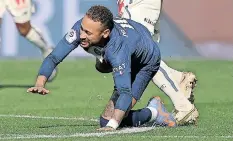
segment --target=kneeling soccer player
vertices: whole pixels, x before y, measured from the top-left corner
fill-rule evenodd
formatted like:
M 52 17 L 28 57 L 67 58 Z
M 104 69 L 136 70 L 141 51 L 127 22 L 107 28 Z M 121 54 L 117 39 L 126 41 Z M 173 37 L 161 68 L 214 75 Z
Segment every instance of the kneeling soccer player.
M 116 99 L 113 111 L 110 116 L 101 116 L 101 130 L 114 130 L 124 123 L 124 117 L 128 117 L 129 122 L 131 118 L 137 118 L 137 120 L 132 119 L 132 125 L 142 124 L 151 120 L 160 119 L 161 124 L 165 124 L 169 126 L 176 126 L 175 121 L 171 115 L 164 110 L 162 104 L 155 104 L 160 102 L 160 98 L 154 98 L 149 102 L 148 107 L 137 111 L 130 111 L 141 97 L 144 91 L 151 80 L 158 70 L 160 65 L 160 52 L 156 42 L 154 42 L 150 33 L 147 28 L 140 24 L 129 19 L 113 18 L 113 15 L 110 10 L 103 6 L 92 6 L 87 12 L 84 17 L 75 23 L 70 32 L 65 35 L 65 36 L 58 44 L 51 54 L 46 58 L 42 64 L 34 87 L 28 89 L 27 92 L 46 94 L 50 92 L 45 87 L 45 86 L 47 80 L 56 66 L 73 50 L 80 45 L 83 49 L 97 57 L 99 61 L 111 67 L 113 76 L 115 89 L 119 94 L 115 95 Z

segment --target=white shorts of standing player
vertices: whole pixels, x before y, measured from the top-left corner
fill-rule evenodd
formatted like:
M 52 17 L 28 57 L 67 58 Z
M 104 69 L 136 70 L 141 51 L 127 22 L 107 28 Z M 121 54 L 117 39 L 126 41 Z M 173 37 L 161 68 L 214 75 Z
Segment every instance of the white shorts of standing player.
M 3 15 L 6 10 L 9 11 L 13 18 L 16 23 L 24 23 L 30 21 L 32 12 L 34 11 L 34 6 L 32 4 L 31 0 L 0 0 L 0 17 L 1 19 Z
M 169 96 L 172 101 L 174 105 L 175 109 L 174 115 L 177 120 L 178 124 L 181 125 L 188 123 L 195 123 L 199 115 L 197 110 L 194 105 L 194 99 L 193 90 L 196 85 L 196 77 L 193 73 L 189 72 L 181 72 L 171 68 L 167 66 L 165 62 L 161 60 L 160 68 L 157 74 L 154 76 L 152 81 L 167 95 Z M 159 21 L 162 8 L 162 0 L 118 0 L 118 8 L 119 16 L 126 18 L 131 19 L 140 23 L 147 27 L 153 37 L 155 41 L 159 43 L 160 39 L 160 31 L 159 26 L 160 22 Z
M 155 41 L 159 42 L 160 41 L 159 26 L 159 19 L 162 8 L 162 4 L 161 0 L 125 0 L 124 6 L 122 8 L 122 12 L 121 16 L 125 18 L 131 19 L 140 23 L 147 27 L 153 36 L 155 36 Z
M 21 34 L 23 36 L 32 43 L 34 44 L 40 49 L 43 56 L 43 58 L 47 57 L 52 51 L 53 50 L 51 46 L 50 48 L 42 35 L 38 30 L 38 29 L 32 26 L 31 26 L 30 22 L 31 18 L 33 12 L 35 12 L 35 8 L 32 2 L 32 0 L 0 0 L 0 19 L 2 19 L 4 14 L 6 10 L 7 11 L 11 14 L 13 19 L 16 24 L 20 25 L 21 28 L 17 27 Z M 52 81 L 55 78 L 57 70 L 58 69 L 54 70 L 48 81 Z M 28 23 L 29 21 L 29 25 L 28 27 Z

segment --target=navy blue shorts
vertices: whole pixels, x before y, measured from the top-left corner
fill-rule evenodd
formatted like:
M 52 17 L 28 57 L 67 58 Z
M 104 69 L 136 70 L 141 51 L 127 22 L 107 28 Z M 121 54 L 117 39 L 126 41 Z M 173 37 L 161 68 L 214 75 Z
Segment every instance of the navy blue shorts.
M 160 65 L 160 60 L 161 62 L 160 55 L 157 59 L 156 57 L 155 60 L 151 62 L 151 63 L 144 66 L 137 66 L 132 65 L 131 72 L 132 91 L 132 96 L 137 100 L 139 100 L 140 99 L 142 95 L 149 83 L 152 79 L 159 69 Z
M 160 55 L 161 54 L 157 55 L 146 64 L 139 66 L 139 65 L 136 61 L 134 65 L 132 61 L 131 68 L 131 83 L 132 97 L 136 99 L 136 100 L 140 100 L 141 97 L 143 93 L 147 87 L 149 83 L 155 75 L 159 69 L 160 67 L 160 62 L 161 60 Z M 112 96 L 113 97 L 109 98 L 115 102 L 118 99 L 119 95 L 119 94 L 114 86 L 114 91 Z

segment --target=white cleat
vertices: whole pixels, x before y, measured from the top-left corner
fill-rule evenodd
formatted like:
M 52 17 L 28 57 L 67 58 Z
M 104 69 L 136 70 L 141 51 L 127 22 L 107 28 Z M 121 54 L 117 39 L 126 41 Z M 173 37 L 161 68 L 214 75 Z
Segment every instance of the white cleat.
M 191 110 L 187 111 L 179 111 L 175 110 L 173 113 L 174 118 L 175 116 L 176 121 L 179 126 L 194 124 L 195 124 L 196 126 L 199 115 L 198 110 L 194 107 L 196 106 L 192 105 L 193 106 Z
M 184 93 L 185 97 L 189 100 L 192 105 L 192 109 L 188 111 L 181 111 L 175 110 L 173 111 L 173 115 L 175 118 L 179 126 L 193 124 L 197 124 L 197 122 L 199 115 L 198 111 L 195 106 L 194 103 L 195 99 L 194 98 L 194 89 L 197 85 L 197 79 L 195 75 L 191 72 L 183 72 L 182 74 L 182 78 L 179 85 L 180 86 L 180 90 Z
M 196 74 L 194 74 L 191 72 L 183 72 L 182 74 L 182 78 L 180 82 L 180 88 L 183 93 L 184 93 L 186 98 L 193 104 L 194 104 L 194 99 L 195 101 L 194 94 L 194 88 L 196 87 L 197 83 L 197 79 L 195 75 Z

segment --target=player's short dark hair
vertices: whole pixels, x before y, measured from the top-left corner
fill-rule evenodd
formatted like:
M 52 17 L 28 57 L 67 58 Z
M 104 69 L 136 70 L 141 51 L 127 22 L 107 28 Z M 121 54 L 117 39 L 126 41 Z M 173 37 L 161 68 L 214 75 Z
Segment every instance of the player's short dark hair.
M 111 11 L 107 8 L 103 6 L 99 5 L 94 5 L 96 6 L 93 6 L 87 11 L 86 16 L 87 16 L 93 20 L 93 21 L 102 23 L 102 24 L 105 30 L 106 29 L 109 28 L 111 31 L 114 25 L 113 19 L 113 15 Z

